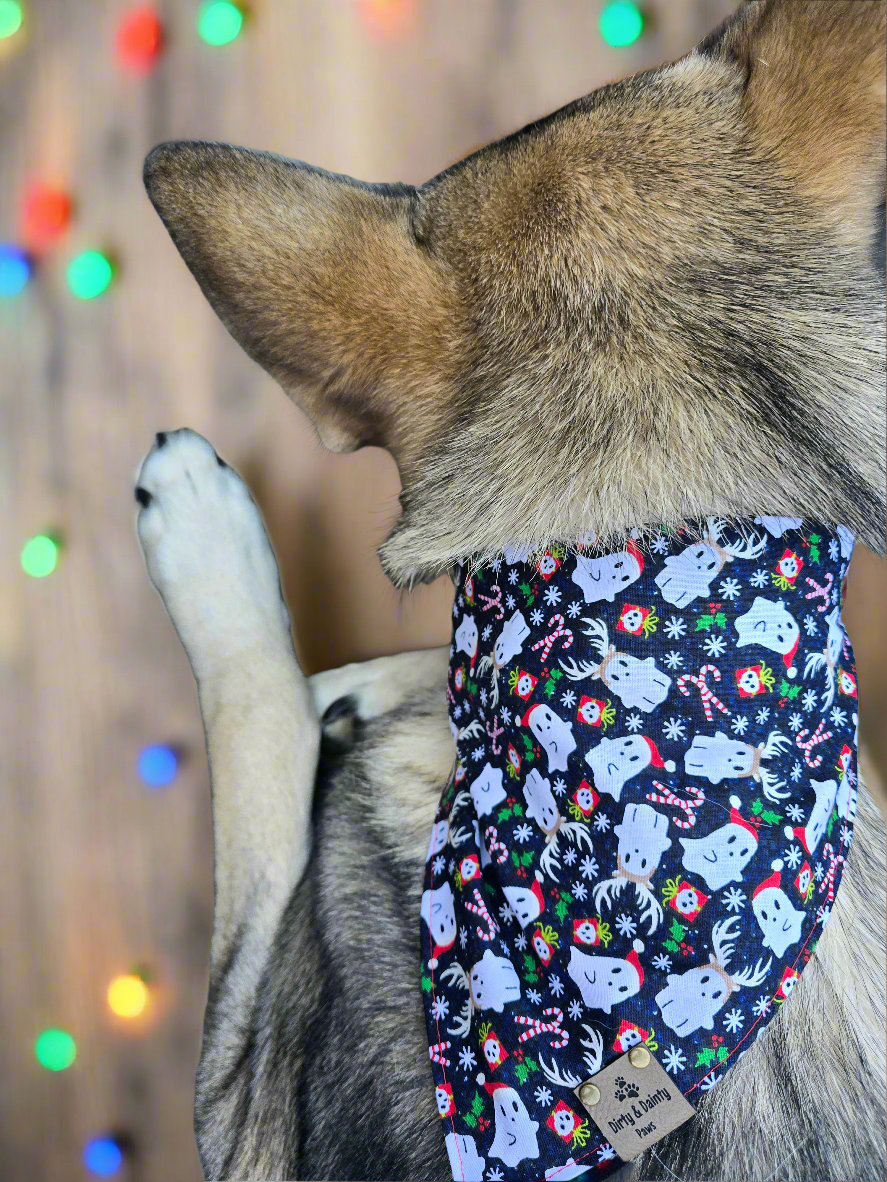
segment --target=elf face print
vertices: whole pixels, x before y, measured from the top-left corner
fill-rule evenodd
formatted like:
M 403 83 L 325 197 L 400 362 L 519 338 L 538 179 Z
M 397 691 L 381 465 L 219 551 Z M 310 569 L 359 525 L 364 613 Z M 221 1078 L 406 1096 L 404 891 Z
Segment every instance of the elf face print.
M 585 761 L 592 768 L 596 790 L 610 794 L 617 801 L 626 782 L 652 765 L 671 772 L 676 769 L 673 761 L 664 762 L 652 740 L 640 735 L 633 735 L 620 738 L 604 739 L 585 755 Z
M 640 578 L 643 568 L 643 555 L 634 542 L 629 542 L 625 550 L 595 558 L 576 555 L 572 579 L 582 591 L 586 603 L 590 604 L 603 600 L 612 603 L 618 595 Z

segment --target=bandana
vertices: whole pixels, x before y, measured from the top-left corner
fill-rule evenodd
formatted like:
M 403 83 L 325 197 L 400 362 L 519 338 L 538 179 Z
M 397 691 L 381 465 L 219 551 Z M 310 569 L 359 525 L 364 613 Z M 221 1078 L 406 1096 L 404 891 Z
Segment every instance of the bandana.
M 441 799 L 428 852 L 421 908 L 421 982 L 435 1091 L 454 1179 L 562 1179 L 608 1173 L 622 1164 L 575 1096 L 573 1089 L 638 1043 L 650 1049 L 694 1107 L 749 1047 L 787 998 L 813 951 L 840 882 L 855 815 L 857 679 L 840 611 L 853 540 L 851 531 L 793 519 L 764 517 L 731 524 L 717 518 L 610 553 L 549 551 L 536 563 L 510 551 L 486 568 L 458 571 L 447 697 L 457 752 L 456 774 Z

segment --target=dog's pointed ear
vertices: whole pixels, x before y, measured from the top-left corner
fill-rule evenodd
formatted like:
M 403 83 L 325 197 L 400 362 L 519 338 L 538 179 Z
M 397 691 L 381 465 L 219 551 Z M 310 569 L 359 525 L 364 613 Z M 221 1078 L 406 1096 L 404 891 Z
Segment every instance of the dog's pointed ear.
M 433 377 L 445 319 L 442 275 L 411 233 L 415 191 L 407 185 L 368 185 L 275 155 L 216 143 L 182 142 L 159 145 L 145 160 L 144 179 L 148 194 L 183 257 L 221 320 L 247 353 L 273 375 L 312 420 L 324 445 L 345 452 L 370 443 L 387 447 L 397 458 L 409 418 L 432 410 Z
M 758 142 L 770 152 L 776 169 L 788 172 L 829 220 L 843 244 L 850 248 L 876 252 L 882 231 L 885 188 L 885 133 L 887 129 L 887 6 L 883 0 L 751 0 L 698 47 L 701 53 L 725 56 L 739 63 L 745 74 L 744 106 Z

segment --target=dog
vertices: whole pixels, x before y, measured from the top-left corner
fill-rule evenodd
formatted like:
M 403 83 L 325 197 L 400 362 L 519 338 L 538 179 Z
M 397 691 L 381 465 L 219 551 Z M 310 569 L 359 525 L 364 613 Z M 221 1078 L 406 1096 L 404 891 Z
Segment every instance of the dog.
M 160 145 L 145 161 L 146 189 L 185 261 L 229 331 L 303 409 L 330 450 L 384 446 L 400 467 L 402 515 L 379 555 L 395 587 L 408 588 L 517 544 L 534 553 L 592 532 L 614 541 L 649 523 L 779 512 L 843 523 L 880 554 L 885 550 L 885 5 L 882 0 L 751 0 L 681 60 L 604 88 L 461 161 L 423 186 L 364 184 L 273 155 L 205 142 Z M 196 1088 L 195 1133 L 208 1179 L 443 1179 L 451 1176 L 432 1085 L 418 975 L 419 914 L 425 856 L 437 804 L 455 769 L 445 705 L 447 648 L 383 658 L 304 678 L 296 659 L 273 550 L 248 488 L 206 441 L 188 429 L 159 433 L 136 478 L 137 528 L 149 575 L 189 656 L 198 688 L 212 782 L 216 891 L 209 992 Z M 831 918 L 791 999 L 687 1123 L 621 1169 L 616 1178 L 873 1179 L 884 1177 L 884 827 L 861 776 L 855 836 Z

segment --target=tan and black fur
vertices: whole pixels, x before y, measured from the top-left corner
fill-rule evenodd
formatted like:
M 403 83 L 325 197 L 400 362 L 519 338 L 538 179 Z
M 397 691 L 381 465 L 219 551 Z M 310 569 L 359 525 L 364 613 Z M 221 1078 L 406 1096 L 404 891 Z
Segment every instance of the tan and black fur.
M 389 448 L 401 470 L 403 515 L 379 554 L 396 586 L 434 577 L 462 558 L 490 556 L 510 542 L 534 547 L 702 516 L 783 513 L 845 523 L 880 554 L 885 550 L 885 3 L 881 0 L 754 0 L 679 62 L 604 88 L 462 161 L 423 186 L 368 185 L 264 153 L 203 142 L 160 146 L 145 162 L 147 191 L 205 293 L 238 342 L 278 379 L 335 451 L 373 444 Z M 272 550 L 245 486 L 199 435 L 161 434 L 138 474 L 139 532 L 150 572 L 190 657 L 200 693 L 213 785 L 217 889 L 210 992 L 197 1086 L 196 1132 L 208 1178 L 449 1178 L 432 1092 L 418 982 L 418 911 L 427 835 L 454 758 L 443 702 L 446 650 L 385 659 L 304 680 L 296 662 Z M 833 916 L 793 998 L 687 1124 L 625 1170 L 625 1178 L 877 1179 L 884 1176 L 884 829 L 863 787 L 856 836 Z

